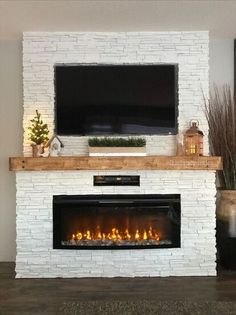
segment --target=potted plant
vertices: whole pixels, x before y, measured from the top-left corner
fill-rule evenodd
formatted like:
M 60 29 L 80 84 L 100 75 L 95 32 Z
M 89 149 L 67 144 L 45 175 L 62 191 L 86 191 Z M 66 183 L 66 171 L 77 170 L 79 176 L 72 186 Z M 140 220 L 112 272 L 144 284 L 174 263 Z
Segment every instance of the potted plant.
M 132 137 L 128 138 L 106 137 L 100 138 L 94 137 L 96 138 L 90 138 L 88 142 L 89 144 L 89 155 L 92 156 L 145 156 L 146 154 L 146 140 L 143 138 L 136 138 Z
M 49 138 L 48 137 L 49 132 L 48 127 L 48 125 L 43 122 L 41 118 L 41 114 L 36 109 L 36 116 L 32 119 L 30 121 L 30 126 L 28 127 L 29 133 L 29 140 L 33 143 L 31 144 L 32 148 L 32 156 L 35 157 L 40 157 L 42 153 L 43 155 L 44 149 L 44 145 Z
M 205 101 L 205 111 L 209 126 L 209 141 L 211 154 L 214 155 L 221 156 L 223 160 L 223 170 L 217 172 L 217 184 L 218 188 L 217 197 L 217 207 L 216 212 L 217 230 L 216 234 L 217 240 L 218 257 L 222 266 L 226 268 L 235 269 L 236 267 L 236 97 L 233 95 L 229 86 L 225 85 L 220 91 L 215 85 L 213 92 L 210 95 L 209 101 Z

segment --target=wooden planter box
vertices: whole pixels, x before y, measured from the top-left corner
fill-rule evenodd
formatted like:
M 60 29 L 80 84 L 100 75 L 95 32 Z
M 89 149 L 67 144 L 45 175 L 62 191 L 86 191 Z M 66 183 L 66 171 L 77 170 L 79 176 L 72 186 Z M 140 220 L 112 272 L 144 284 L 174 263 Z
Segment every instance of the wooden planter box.
M 90 147 L 89 145 L 89 156 L 146 156 L 146 146 L 142 147 Z

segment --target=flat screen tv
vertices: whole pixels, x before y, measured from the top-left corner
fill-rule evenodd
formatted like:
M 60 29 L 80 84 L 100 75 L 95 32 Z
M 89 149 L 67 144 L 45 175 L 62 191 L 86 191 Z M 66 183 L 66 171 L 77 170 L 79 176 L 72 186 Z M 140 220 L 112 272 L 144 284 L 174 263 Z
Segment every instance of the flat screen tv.
M 136 135 L 175 134 L 177 131 L 177 115 L 178 91 L 177 87 L 178 69 L 176 65 L 55 65 L 55 121 L 57 135 Z

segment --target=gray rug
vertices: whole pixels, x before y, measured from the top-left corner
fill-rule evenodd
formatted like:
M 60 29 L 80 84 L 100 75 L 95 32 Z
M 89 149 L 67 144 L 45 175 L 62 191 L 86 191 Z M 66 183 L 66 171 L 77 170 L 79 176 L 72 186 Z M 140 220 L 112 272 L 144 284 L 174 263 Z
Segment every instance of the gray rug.
M 183 301 L 165 301 L 143 300 L 137 301 L 98 301 L 76 302 L 68 302 L 64 303 L 61 310 L 63 314 L 70 315 L 236 315 L 236 303 L 232 302 L 219 302 Z

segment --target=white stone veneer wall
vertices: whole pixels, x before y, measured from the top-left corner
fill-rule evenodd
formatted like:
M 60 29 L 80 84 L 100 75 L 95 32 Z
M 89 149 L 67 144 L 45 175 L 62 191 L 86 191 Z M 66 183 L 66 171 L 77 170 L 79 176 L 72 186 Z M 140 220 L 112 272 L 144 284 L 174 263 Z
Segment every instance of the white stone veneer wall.
M 17 248 L 16 267 L 17 277 L 67 277 L 162 276 L 195 275 L 216 275 L 215 252 L 215 173 L 211 171 L 137 171 L 107 172 L 85 171 L 49 171 L 47 172 L 18 172 L 16 176 L 17 182 Z M 178 64 L 178 94 L 179 98 L 178 115 L 179 133 L 185 131 L 191 118 L 198 119 L 202 130 L 207 136 L 208 128 L 203 111 L 203 93 L 208 98 L 208 32 L 143 32 L 121 33 L 40 33 L 30 32 L 24 33 L 23 48 L 24 112 L 23 125 L 26 131 L 29 121 L 35 114 L 36 108 L 41 112 L 52 133 L 54 126 L 54 65 L 66 63 L 101 64 Z M 181 248 L 171 249 L 119 250 L 52 250 L 52 196 L 62 194 L 101 194 L 181 194 Z M 120 174 L 141 174 L 141 187 L 93 187 L 93 174 Z M 176 150 L 174 135 L 162 136 L 146 136 L 148 154 L 165 155 L 174 155 Z M 87 137 L 60 137 L 65 146 L 63 155 L 84 155 L 88 154 Z M 24 155 L 31 156 L 31 148 L 25 131 L 24 140 Z M 205 136 L 205 154 L 208 154 L 208 142 Z
M 215 245 L 215 171 L 126 171 L 121 174 L 140 175 L 141 187 L 123 187 L 119 186 L 107 187 L 93 186 L 93 175 L 102 174 L 118 175 L 122 172 L 114 171 L 105 172 L 89 171 L 63 171 L 29 172 L 25 171 L 16 173 L 17 187 L 17 247 L 16 268 L 17 278 L 27 277 L 104 277 L 125 276 L 129 277 L 140 276 L 187 276 L 194 275 L 203 276 L 216 274 L 215 256 L 216 252 Z M 168 249 L 118 250 L 52 250 L 52 195 L 69 194 L 101 194 L 181 194 L 181 248 Z
M 31 156 L 30 144 L 28 140 L 27 129 L 30 120 L 35 114 L 37 108 L 42 114 L 44 120 L 48 123 L 52 134 L 54 127 L 54 65 L 59 63 L 106 64 L 178 64 L 179 70 L 179 76 L 178 80 L 179 86 L 179 112 L 178 121 L 180 133 L 187 129 L 190 118 L 198 119 L 202 130 L 207 136 L 208 128 L 203 112 L 203 93 L 208 98 L 208 81 L 209 37 L 207 31 L 189 32 L 122 32 L 118 33 L 84 32 L 28 32 L 24 33 L 23 50 L 24 109 L 24 127 L 25 131 L 24 140 L 24 155 Z M 147 153 L 151 155 L 174 155 L 176 151 L 175 136 L 147 136 Z M 62 155 L 84 155 L 88 153 L 86 137 L 60 137 L 65 145 Z M 205 137 L 205 154 L 208 153 L 207 137 Z

